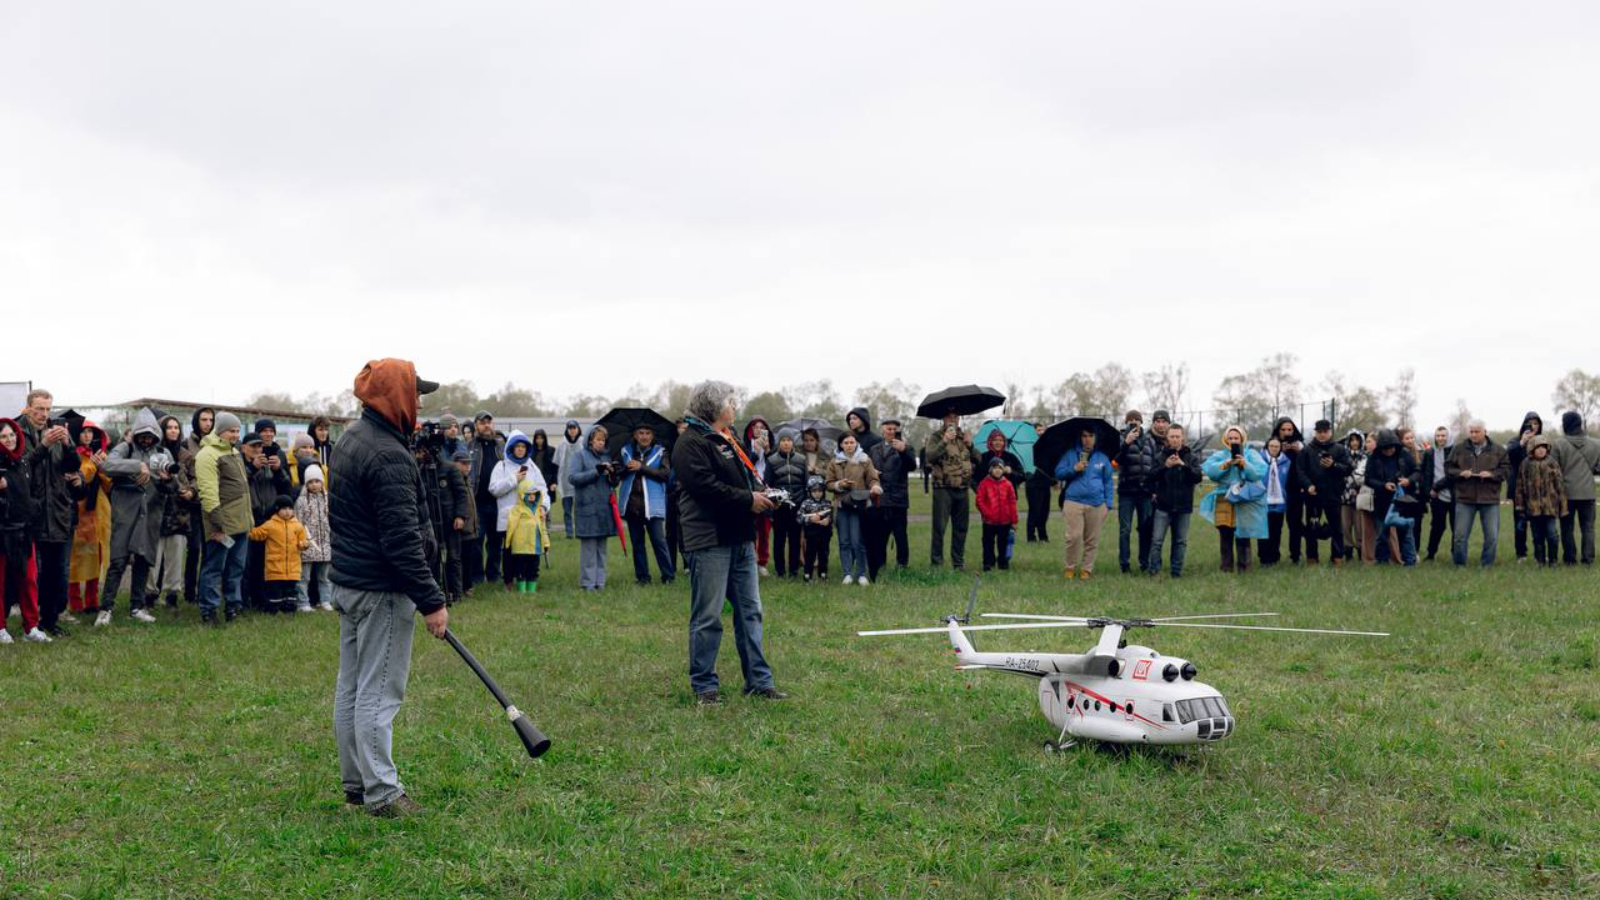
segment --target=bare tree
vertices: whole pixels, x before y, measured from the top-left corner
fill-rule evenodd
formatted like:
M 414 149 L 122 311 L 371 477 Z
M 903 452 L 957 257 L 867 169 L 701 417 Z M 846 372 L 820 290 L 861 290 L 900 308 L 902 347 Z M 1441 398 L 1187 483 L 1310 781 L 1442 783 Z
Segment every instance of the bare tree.
M 1164 409 L 1172 413 L 1185 408 L 1189 385 L 1190 371 L 1187 363 L 1163 363 L 1159 369 L 1143 373 L 1141 380 L 1145 398 L 1152 410 Z
M 1467 433 L 1469 424 L 1474 418 L 1464 399 L 1457 399 L 1456 410 L 1451 420 L 1450 427 L 1452 432 L 1453 440 L 1460 441 Z
M 1346 376 L 1336 370 L 1328 372 L 1323 381 L 1323 387 L 1333 405 L 1333 413 L 1330 417 L 1341 430 L 1356 429 L 1364 433 L 1379 427 L 1384 419 L 1380 398 L 1375 391 L 1367 387 L 1353 384 Z
M 1384 390 L 1385 407 L 1396 427 L 1415 428 L 1415 416 L 1418 403 L 1415 368 L 1407 367 L 1400 372 L 1393 383 Z
M 1587 427 L 1594 429 L 1600 422 L 1600 375 L 1592 375 L 1580 369 L 1573 369 L 1559 381 L 1552 395 L 1552 400 L 1557 407 L 1557 412 L 1576 411 L 1583 417 Z
M 1110 362 L 1091 373 L 1076 372 L 1056 386 L 1052 397 L 1058 413 L 1077 415 L 1099 416 L 1119 420 L 1126 407 L 1133 390 L 1134 374 L 1120 363 Z

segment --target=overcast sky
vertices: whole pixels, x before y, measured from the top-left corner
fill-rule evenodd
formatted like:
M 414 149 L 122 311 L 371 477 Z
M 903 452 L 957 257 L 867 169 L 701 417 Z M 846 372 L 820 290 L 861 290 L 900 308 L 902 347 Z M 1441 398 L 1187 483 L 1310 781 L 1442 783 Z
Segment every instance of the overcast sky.
M 619 394 L 633 383 L 718 376 L 760 390 L 829 376 L 847 390 L 867 381 L 1051 383 L 1114 359 L 1138 371 L 1181 360 L 1194 368 L 1191 406 L 1209 406 L 1214 384 L 1276 350 L 1298 353 L 1310 384 L 1332 367 L 1380 388 L 1405 364 L 1418 368 L 1423 422 L 1445 416 L 1459 398 L 1503 428 L 1532 406 L 1550 413 L 1552 385 L 1568 368 L 1600 369 L 1600 115 L 1600 4 L 1484 2 L 799 3 L 40 3 L 0 0 L 0 282 L 9 333 L 0 379 L 31 379 L 70 403 L 152 396 L 236 402 L 259 389 L 337 393 L 372 356 L 409 356 L 426 376 L 493 387 L 510 379 L 550 395 Z

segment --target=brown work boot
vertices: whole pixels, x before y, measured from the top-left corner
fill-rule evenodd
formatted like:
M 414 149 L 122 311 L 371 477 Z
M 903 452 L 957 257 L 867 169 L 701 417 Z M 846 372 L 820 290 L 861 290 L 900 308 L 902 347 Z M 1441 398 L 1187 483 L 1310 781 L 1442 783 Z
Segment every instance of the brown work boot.
M 1064 568 L 1064 578 L 1067 580 L 1074 580 L 1077 576 L 1077 571 L 1075 567 L 1069 566 Z
M 422 806 L 403 793 L 394 800 L 368 810 L 372 816 L 383 818 L 410 818 L 421 814 L 425 810 Z
M 1331 566 L 1335 569 L 1341 568 L 1343 561 L 1340 556 L 1336 555 L 1331 558 Z
M 1082 580 L 1089 580 L 1092 576 L 1092 572 L 1088 569 L 1080 570 L 1079 577 Z

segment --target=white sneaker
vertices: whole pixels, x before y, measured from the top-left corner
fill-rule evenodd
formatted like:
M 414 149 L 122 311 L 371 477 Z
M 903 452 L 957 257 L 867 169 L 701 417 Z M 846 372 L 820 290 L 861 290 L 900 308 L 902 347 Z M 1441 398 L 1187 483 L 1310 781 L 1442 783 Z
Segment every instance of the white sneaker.
M 48 643 L 52 642 L 52 638 L 36 626 L 34 628 L 26 632 L 24 636 L 24 641 L 39 643 Z
M 331 612 L 335 610 L 328 601 L 322 601 L 317 608 L 322 611 Z
M 153 623 L 157 621 L 156 618 L 145 609 L 141 608 L 131 612 L 131 618 L 136 621 L 144 623 Z M 105 613 L 107 620 L 109 622 L 109 613 Z
M 309 604 L 301 606 L 297 606 L 296 611 L 298 613 L 310 613 L 314 611 L 312 607 Z
M 862 586 L 866 586 L 870 584 L 870 582 L 867 576 L 858 576 L 857 584 Z
M 96 627 L 103 627 L 109 625 L 112 620 L 112 614 L 110 610 L 106 610 L 98 613 L 93 625 Z
M 9 645 L 14 643 L 14 642 L 8 631 L 0 627 L 0 645 Z
M 854 579 L 848 574 L 843 577 L 841 583 L 847 585 L 852 584 Z
M 75 625 L 81 621 L 70 612 L 62 612 L 59 616 L 60 621 Z
M 758 569 L 759 576 L 764 578 L 769 576 L 770 574 L 768 567 L 764 566 L 760 566 Z

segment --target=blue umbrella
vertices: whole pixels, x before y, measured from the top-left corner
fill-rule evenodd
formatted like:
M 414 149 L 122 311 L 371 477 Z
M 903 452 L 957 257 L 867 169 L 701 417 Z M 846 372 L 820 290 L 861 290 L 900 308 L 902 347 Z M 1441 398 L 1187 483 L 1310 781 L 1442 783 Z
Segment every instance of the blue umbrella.
M 1001 433 L 1007 443 L 1006 449 L 1018 457 L 1022 464 L 1024 471 L 1031 471 L 1033 467 L 1033 447 L 1039 437 L 1032 422 L 1020 420 L 993 419 L 985 422 L 978 430 L 974 438 L 974 445 L 980 454 L 986 450 L 989 435 L 997 431 Z

